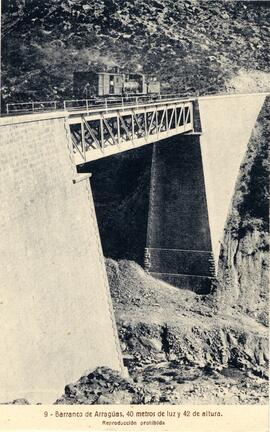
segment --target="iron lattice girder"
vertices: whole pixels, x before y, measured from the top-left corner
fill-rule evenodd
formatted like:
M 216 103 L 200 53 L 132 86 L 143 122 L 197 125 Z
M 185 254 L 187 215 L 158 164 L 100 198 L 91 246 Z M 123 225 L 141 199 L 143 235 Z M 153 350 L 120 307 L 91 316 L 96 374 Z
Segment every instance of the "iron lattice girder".
M 83 112 L 85 113 L 72 112 L 68 120 L 70 128 L 72 145 L 76 163 L 83 163 L 143 145 L 144 145 L 179 134 L 193 131 L 193 101 L 176 101 L 172 103 L 154 104 L 144 106 L 119 108 L 112 110 L 105 110 L 97 112 Z

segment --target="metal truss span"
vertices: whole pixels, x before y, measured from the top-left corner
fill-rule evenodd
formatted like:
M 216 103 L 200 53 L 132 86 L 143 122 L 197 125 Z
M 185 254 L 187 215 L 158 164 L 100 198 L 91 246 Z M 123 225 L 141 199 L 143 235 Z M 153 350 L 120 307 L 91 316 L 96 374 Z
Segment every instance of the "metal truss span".
M 68 122 L 70 129 L 75 161 L 76 164 L 81 164 L 155 142 L 164 139 L 180 134 L 193 131 L 193 100 L 166 101 L 136 106 L 117 107 L 89 112 L 74 112 L 69 114 Z

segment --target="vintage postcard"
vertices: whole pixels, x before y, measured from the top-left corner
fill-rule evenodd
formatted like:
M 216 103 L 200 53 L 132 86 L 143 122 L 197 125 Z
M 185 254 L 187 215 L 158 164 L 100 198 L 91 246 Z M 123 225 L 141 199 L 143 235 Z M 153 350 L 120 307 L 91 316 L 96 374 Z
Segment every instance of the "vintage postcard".
M 199 0 L 1 0 L 1 107 L 0 130 L 1 191 L 0 246 L 0 430 L 51 430 L 219 432 L 264 432 L 268 430 L 269 370 L 268 326 L 269 218 L 269 161 L 268 157 L 270 98 L 269 44 L 270 1 Z

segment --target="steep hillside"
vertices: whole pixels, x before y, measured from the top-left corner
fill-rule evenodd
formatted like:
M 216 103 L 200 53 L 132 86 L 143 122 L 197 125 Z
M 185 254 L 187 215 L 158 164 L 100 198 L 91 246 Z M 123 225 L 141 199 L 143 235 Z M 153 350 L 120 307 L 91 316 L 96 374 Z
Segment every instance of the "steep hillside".
M 142 70 L 147 73 L 155 73 L 161 79 L 163 92 L 176 91 L 183 93 L 220 91 L 226 87 L 226 82 L 233 79 L 241 70 L 269 72 L 269 51 L 266 41 L 269 36 L 269 2 L 263 2 L 223 0 L 187 0 L 183 1 L 167 0 L 135 0 L 3 0 L 3 14 L 2 71 L 3 100 L 7 101 L 55 99 L 65 97 L 72 97 L 72 75 L 74 70 L 86 70 L 91 67 L 101 70 L 116 64 L 131 69 Z
M 135 262 L 106 260 L 106 263 L 124 361 L 129 373 L 129 378 L 124 379 L 116 373 L 104 368 L 100 368 L 91 373 L 87 373 L 76 382 L 65 387 L 65 394 L 55 403 L 60 404 L 179 404 L 267 404 L 267 383 L 268 357 L 267 328 L 246 317 L 240 313 L 220 314 L 214 304 L 212 296 L 199 296 L 192 292 L 175 288 L 155 279 L 148 275 Z

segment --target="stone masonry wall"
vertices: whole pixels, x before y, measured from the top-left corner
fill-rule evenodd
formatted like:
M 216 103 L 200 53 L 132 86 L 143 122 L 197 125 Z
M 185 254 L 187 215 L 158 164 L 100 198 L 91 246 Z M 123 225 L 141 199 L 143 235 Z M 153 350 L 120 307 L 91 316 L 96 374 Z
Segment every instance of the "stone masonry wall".
M 173 137 L 155 144 L 152 163 L 150 203 L 147 238 L 147 244 L 145 265 L 151 274 L 181 288 L 187 288 L 199 292 L 206 292 L 210 287 L 208 278 L 213 277 L 215 272 L 213 261 L 204 179 L 199 136 L 195 135 Z
M 30 117 L 20 117 L 0 120 L 0 192 L 1 196 L 0 225 L 0 252 L 1 256 L 0 273 L 0 403 L 17 398 L 25 398 L 29 401 L 51 403 L 62 394 L 65 385 L 76 380 L 88 370 L 103 365 L 116 369 L 122 369 L 122 363 L 104 265 L 91 190 L 88 180 L 73 184 L 73 180 L 77 175 L 72 162 L 64 113 L 52 116 L 39 115 L 30 121 Z

